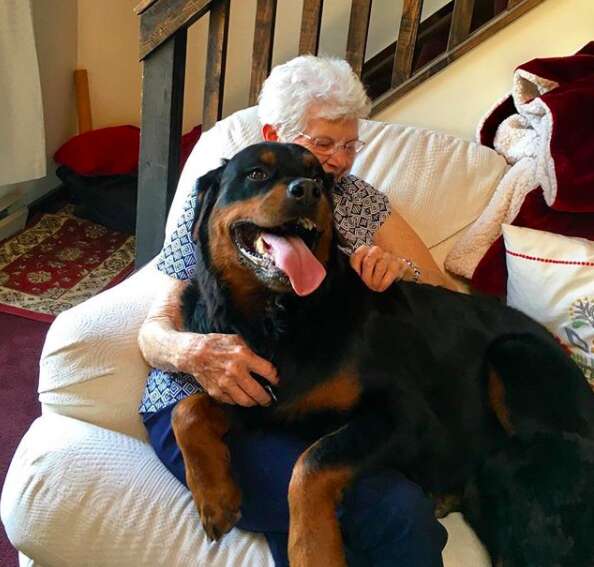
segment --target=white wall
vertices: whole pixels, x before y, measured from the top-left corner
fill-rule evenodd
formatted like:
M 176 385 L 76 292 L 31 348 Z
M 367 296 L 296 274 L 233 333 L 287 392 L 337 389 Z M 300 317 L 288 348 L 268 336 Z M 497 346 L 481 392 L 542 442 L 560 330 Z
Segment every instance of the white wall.
M 473 139 L 476 127 L 481 119 L 499 99 L 510 92 L 513 71 L 517 66 L 534 58 L 569 55 L 575 52 L 594 38 L 594 0 L 547 0 L 478 46 L 374 117 L 379 120 L 394 122 L 442 130 L 467 139 Z
M 138 4 L 138 0 L 77 0 L 78 7 L 77 22 L 77 42 L 76 67 L 88 69 L 93 124 L 94 128 L 120 124 L 137 123 L 140 110 L 140 100 L 141 70 L 138 61 L 138 27 L 137 18 L 133 12 L 134 6 Z
M 127 124 L 139 125 L 140 119 L 142 65 L 138 59 L 139 36 L 138 31 L 139 18 L 132 12 L 139 0 L 78 0 L 78 34 L 77 67 L 88 69 L 93 128 Z M 188 40 L 186 75 L 185 107 L 186 111 L 185 130 L 189 129 L 200 122 L 202 103 L 202 87 L 205 70 L 205 56 L 204 43 L 207 37 L 208 21 L 204 18 L 191 27 Z

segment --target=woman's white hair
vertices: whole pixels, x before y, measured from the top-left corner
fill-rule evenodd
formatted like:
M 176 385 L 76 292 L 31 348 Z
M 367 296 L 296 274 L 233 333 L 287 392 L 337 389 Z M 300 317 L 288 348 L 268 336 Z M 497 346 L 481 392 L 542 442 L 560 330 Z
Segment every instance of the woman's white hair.
M 273 125 L 282 141 L 292 141 L 305 129 L 311 108 L 315 105 L 315 117 L 331 120 L 353 118 L 364 118 L 368 116 L 371 108 L 371 102 L 360 80 L 346 61 L 338 58 L 303 55 L 275 67 L 265 81 L 259 96 L 258 112 L 260 123 Z

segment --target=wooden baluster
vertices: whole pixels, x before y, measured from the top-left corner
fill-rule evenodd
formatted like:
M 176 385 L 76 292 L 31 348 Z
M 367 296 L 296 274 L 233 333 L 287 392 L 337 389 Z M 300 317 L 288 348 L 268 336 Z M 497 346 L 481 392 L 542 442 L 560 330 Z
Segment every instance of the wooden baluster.
M 215 124 L 222 116 L 228 36 L 230 0 L 218 0 L 212 4 L 210 13 L 207 58 L 205 80 L 202 125 L 203 130 L 207 130 Z
M 182 120 L 187 34 L 186 28 L 182 28 L 146 57 L 143 64 L 141 133 L 138 187 L 136 239 L 136 268 L 141 267 L 159 252 L 162 246 L 167 215 L 175 192 L 179 175 L 179 163 Z
M 346 59 L 350 64 L 356 74 L 360 77 L 362 73 L 366 47 L 371 9 L 371 0 L 352 0 L 346 54 Z
M 467 38 L 470 32 L 471 25 L 474 8 L 474 0 L 455 0 L 451 23 L 447 49 L 449 50 L 456 46 Z
M 391 84 L 393 88 L 397 86 L 409 78 L 412 74 L 413 58 L 421 16 L 423 0 L 404 0 L 401 20 L 395 55 Z
M 299 47 L 299 54 L 318 54 L 323 4 L 323 0 L 304 0 L 303 5 L 301 28 Z
M 249 95 L 249 105 L 255 105 L 262 85 L 269 73 L 271 66 L 276 14 L 277 0 L 258 0 L 257 7 L 252 60 L 252 70 Z

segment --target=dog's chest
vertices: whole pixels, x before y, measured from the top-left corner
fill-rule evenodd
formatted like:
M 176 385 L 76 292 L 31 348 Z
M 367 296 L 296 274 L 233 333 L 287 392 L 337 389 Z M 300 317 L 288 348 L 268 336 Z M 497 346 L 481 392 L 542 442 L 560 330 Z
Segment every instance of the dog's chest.
M 265 429 L 284 430 L 308 439 L 316 439 L 329 432 L 337 429 L 346 423 L 357 409 L 362 396 L 362 391 L 357 376 L 349 370 L 342 370 L 321 383 L 288 395 L 281 385 L 276 391 L 278 401 L 267 407 L 237 408 L 241 416 L 240 419 L 244 427 L 254 429 Z
M 285 400 L 281 399 L 274 413 L 281 418 L 289 421 L 301 419 L 308 415 L 326 412 L 349 413 L 358 403 L 362 394 L 361 384 L 355 371 L 351 368 L 344 368 L 323 381 L 304 390 Z

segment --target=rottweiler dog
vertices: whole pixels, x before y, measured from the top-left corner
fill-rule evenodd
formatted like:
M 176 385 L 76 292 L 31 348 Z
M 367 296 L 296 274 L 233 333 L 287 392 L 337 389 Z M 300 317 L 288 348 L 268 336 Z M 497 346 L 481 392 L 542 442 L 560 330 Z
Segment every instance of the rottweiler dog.
M 219 404 L 203 392 L 178 402 L 171 420 L 184 459 L 187 481 L 208 536 L 216 540 L 233 527 L 239 516 L 241 496 L 231 474 L 225 435 L 233 427 L 286 429 L 315 439 L 294 466 L 288 497 L 290 512 L 289 557 L 292 566 L 345 566 L 340 528 L 334 512 L 344 489 L 360 475 L 378 468 L 396 468 L 442 502 L 459 500 L 462 512 L 486 545 L 495 564 L 507 567 L 594 566 L 594 396 L 580 371 L 553 336 L 532 319 L 492 298 L 467 295 L 432 286 L 399 281 L 383 294 L 370 291 L 350 267 L 334 227 L 331 194 L 334 182 L 311 153 L 296 144 L 263 143 L 251 146 L 198 180 L 199 197 L 193 234 L 197 244 L 198 273 L 181 300 L 185 325 L 189 331 L 240 334 L 254 351 L 276 365 L 280 379 L 270 406 L 248 408 Z

